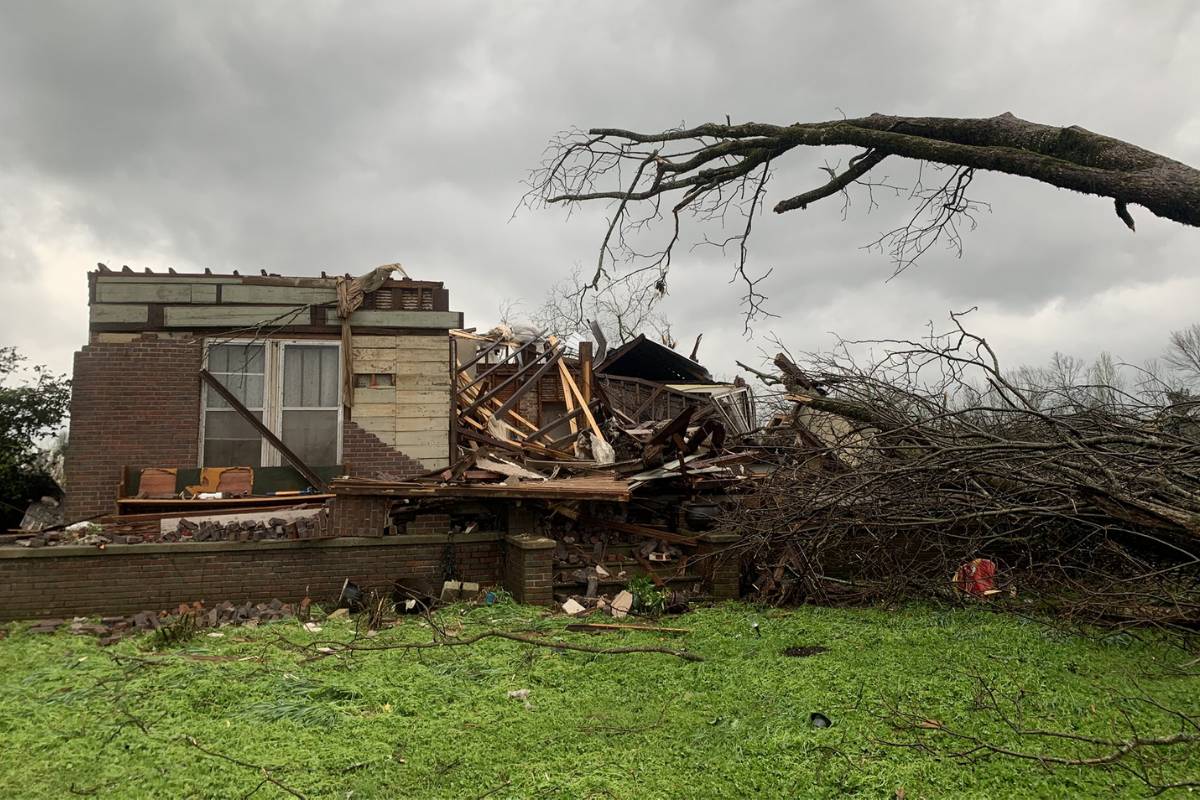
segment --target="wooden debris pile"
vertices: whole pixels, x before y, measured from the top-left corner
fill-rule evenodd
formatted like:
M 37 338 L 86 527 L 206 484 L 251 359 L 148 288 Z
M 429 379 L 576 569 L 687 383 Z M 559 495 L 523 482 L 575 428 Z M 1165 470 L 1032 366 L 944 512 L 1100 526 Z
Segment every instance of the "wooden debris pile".
M 457 330 L 454 336 L 478 348 L 473 357 L 455 363 L 456 402 L 453 422 L 462 458 L 448 470 L 426 477 L 453 482 L 523 481 L 605 469 L 633 481 L 635 487 L 656 481 L 675 480 L 695 490 L 724 490 L 755 477 L 744 465 L 754 461 L 756 451 L 743 440 L 753 429 L 753 397 L 745 383 L 721 384 L 712 381 L 702 366 L 640 336 L 595 366 L 590 342 L 581 342 L 575 355 L 553 336 L 506 342 Z M 657 374 L 661 380 L 639 377 Z

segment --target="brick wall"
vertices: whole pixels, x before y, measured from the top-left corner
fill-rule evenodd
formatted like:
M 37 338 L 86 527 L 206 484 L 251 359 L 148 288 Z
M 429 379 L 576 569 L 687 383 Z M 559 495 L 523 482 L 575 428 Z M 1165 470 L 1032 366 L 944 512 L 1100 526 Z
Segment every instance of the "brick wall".
M 112 510 L 123 467 L 130 466 L 153 466 L 191 468 L 198 466 L 201 386 L 198 372 L 202 364 L 202 344 L 198 341 L 170 339 L 149 332 L 129 342 L 93 342 L 75 354 L 71 407 L 70 442 L 65 468 L 67 485 L 66 514 L 72 521 Z M 372 476 L 384 472 L 409 478 L 427 471 L 419 462 L 392 448 L 350 420 L 343 425 L 343 460 L 349 463 L 352 476 Z
M 360 496 L 344 495 L 336 498 L 331 505 L 331 535 L 341 537 L 380 537 L 385 535 L 385 529 L 390 523 L 389 511 L 392 502 L 390 498 L 381 496 Z
M 201 343 L 157 338 L 157 334 L 144 334 L 129 343 L 91 343 L 75 354 L 68 453 L 65 466 L 67 489 L 65 513 L 71 521 L 112 510 L 123 467 L 130 465 L 196 466 L 198 457 Z
M 352 421 L 346 420 L 343 426 L 343 460 L 348 466 L 350 475 L 356 477 L 373 477 L 381 473 L 408 478 L 423 474 L 429 471 L 420 462 L 389 446 L 372 433 L 363 429 Z
M 391 597 L 395 581 L 427 580 L 438 586 L 443 578 L 444 536 L 414 536 L 369 540 L 347 539 L 303 542 L 261 543 L 178 543 L 159 545 L 110 545 L 103 551 L 85 547 L 44 548 L 39 550 L 4 548 L 0 553 L 0 620 L 135 613 L 142 610 L 167 608 L 196 601 L 206 603 L 281 600 L 295 603 L 307 596 L 319 603 L 336 598 L 346 577 L 364 589 Z M 455 536 L 455 561 L 464 579 L 494 585 L 504 577 L 501 533 Z
M 419 514 L 406 526 L 406 532 L 410 534 L 445 534 L 449 531 L 451 520 L 451 514 L 434 513 L 432 514 Z

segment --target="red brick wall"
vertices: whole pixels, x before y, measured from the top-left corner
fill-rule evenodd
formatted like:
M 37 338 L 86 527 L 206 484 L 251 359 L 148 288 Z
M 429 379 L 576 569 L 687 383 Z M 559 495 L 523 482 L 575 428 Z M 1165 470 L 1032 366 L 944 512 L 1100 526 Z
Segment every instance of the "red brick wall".
M 389 497 L 379 496 L 367 496 L 341 495 L 333 500 L 331 511 L 331 532 L 333 536 L 344 537 L 383 537 L 390 522 L 389 510 L 393 501 Z
M 65 466 L 67 519 L 74 520 L 112 510 L 123 467 L 130 465 L 159 465 L 167 467 L 195 467 L 198 457 L 201 343 L 159 338 L 154 334 L 145 334 L 132 343 L 93 343 L 75 354 L 68 453 Z
M 198 465 L 201 385 L 198 372 L 202 364 L 202 343 L 158 337 L 154 334 L 144 334 L 132 343 L 91 343 L 75 355 L 69 444 L 66 462 L 66 514 L 70 521 L 112 511 L 123 467 L 130 466 L 156 466 L 192 469 Z M 349 463 L 352 475 L 370 477 L 384 472 L 409 478 L 427 471 L 419 462 L 390 447 L 349 420 L 343 426 L 343 460 Z
M 0 558 L 0 620 L 134 613 L 143 610 L 158 610 L 196 601 L 206 603 L 282 600 L 295 603 L 307 596 L 320 603 L 336 598 L 346 577 L 364 589 L 390 597 L 396 581 L 427 580 L 438 586 L 443 578 L 444 540 L 407 543 L 398 536 L 381 541 L 365 542 L 332 541 L 243 544 L 232 543 L 149 545 L 111 545 L 104 551 L 70 547 L 80 554 L 58 555 L 48 548 L 37 551 L 9 549 Z M 455 561 L 464 579 L 492 585 L 503 579 L 503 551 L 499 533 L 488 540 L 483 536 L 456 544 Z
M 351 475 L 357 477 L 373 477 L 381 473 L 407 478 L 423 474 L 429 471 L 421 463 L 399 451 L 393 449 L 373 434 L 363 429 L 352 421 L 346 420 L 343 427 L 343 462 L 347 464 Z

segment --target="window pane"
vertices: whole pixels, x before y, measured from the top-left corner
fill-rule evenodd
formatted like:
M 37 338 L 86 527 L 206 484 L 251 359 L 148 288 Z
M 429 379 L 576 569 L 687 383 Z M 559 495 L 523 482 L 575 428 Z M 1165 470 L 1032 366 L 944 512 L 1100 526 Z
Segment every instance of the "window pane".
M 245 466 L 256 467 L 261 466 L 261 438 L 251 425 L 234 411 L 207 411 L 205 420 L 204 466 Z M 255 415 L 261 420 L 261 413 Z
M 337 406 L 338 350 L 337 346 L 308 346 L 288 345 L 285 350 L 283 403 L 285 408 L 333 408 Z
M 260 344 L 223 344 L 211 346 L 209 350 L 209 371 L 213 373 L 248 373 L 260 375 L 264 373 L 264 346 Z
M 262 344 L 225 344 L 210 347 L 208 355 L 208 371 L 249 409 L 261 409 L 263 405 L 265 350 Z M 213 388 L 207 387 L 206 401 L 207 407 L 228 408 L 227 404 Z
M 283 413 L 282 440 L 300 459 L 310 466 L 325 465 L 333 465 L 337 463 L 337 411 L 285 411 Z
M 263 407 L 264 377 L 260 375 L 226 374 L 214 374 L 218 381 L 227 388 L 245 406 L 251 410 L 259 410 Z M 208 408 L 228 408 L 229 404 L 221 397 L 213 387 L 208 386 L 207 404 Z
M 205 426 L 205 439 L 252 439 L 256 441 L 260 440 L 260 436 L 252 426 L 236 412 L 230 411 L 211 410 L 207 412 Z M 262 416 L 261 412 L 255 412 L 254 416 L 261 421 Z

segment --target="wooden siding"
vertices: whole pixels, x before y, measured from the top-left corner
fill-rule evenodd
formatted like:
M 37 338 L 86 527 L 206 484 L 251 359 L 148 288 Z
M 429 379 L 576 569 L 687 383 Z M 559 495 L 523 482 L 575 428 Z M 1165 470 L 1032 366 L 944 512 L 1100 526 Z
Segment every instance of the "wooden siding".
M 352 418 L 361 428 L 372 433 L 386 444 L 417 460 L 430 469 L 446 466 L 449 458 L 449 421 L 450 409 L 449 342 L 445 337 L 407 335 L 385 336 L 354 336 L 353 347 L 355 374 L 379 373 L 395 375 L 393 388 L 355 388 Z

